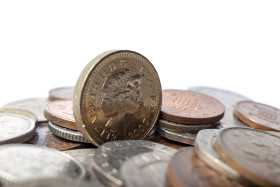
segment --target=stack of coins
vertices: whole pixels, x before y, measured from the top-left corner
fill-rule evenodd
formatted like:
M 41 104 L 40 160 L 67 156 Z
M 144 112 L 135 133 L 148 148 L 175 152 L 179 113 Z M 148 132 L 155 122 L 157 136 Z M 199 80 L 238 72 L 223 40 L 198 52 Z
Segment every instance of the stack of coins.
M 224 112 L 224 106 L 221 102 L 216 99 L 212 97 L 198 92 L 187 90 L 163 90 L 163 102 L 161 112 L 161 120 L 160 118 L 156 129 L 159 134 L 166 138 L 186 144 L 194 145 L 196 135 L 200 130 L 204 129 L 215 128 L 218 124 L 219 120 L 223 118 Z

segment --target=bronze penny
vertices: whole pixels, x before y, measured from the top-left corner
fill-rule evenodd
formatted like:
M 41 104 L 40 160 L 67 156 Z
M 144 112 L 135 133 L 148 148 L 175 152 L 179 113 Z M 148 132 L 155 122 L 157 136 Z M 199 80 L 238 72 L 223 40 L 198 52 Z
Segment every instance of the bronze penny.
M 53 101 L 56 100 L 71 100 L 73 99 L 74 87 L 62 87 L 60 88 L 56 88 L 49 91 L 49 99 Z
M 268 131 L 280 131 L 280 110 L 271 106 L 251 101 L 241 101 L 236 104 L 234 111 L 235 115 L 242 121 L 248 125 L 255 128 Z
M 75 87 L 73 104 L 74 106 L 74 115 L 78 128 L 89 141 L 97 146 L 109 141 L 129 139 L 143 139 L 149 135 L 154 128 L 159 116 L 161 106 L 162 98 L 161 84 L 157 72 L 149 60 L 140 54 L 132 51 L 121 50 L 106 52 L 98 56 L 87 65 L 80 76 Z
M 46 105 L 45 109 L 44 110 L 44 115 L 48 120 L 57 125 L 70 129 L 74 130 L 78 130 L 75 120 L 73 112 L 73 104 L 72 100 L 56 100 L 58 101 L 53 101 Z
M 48 127 L 48 126 L 47 122 L 46 124 L 40 124 L 36 129 L 34 137 L 25 143 L 41 146 L 47 147 L 62 151 L 63 150 L 67 150 L 77 148 L 81 148 L 85 146 L 81 143 L 74 142 L 67 140 L 65 140 L 54 135 L 50 131 Z
M 195 155 L 193 146 L 188 148 L 184 148 L 179 150 L 171 159 L 168 166 L 167 174 L 167 178 L 170 186 L 175 187 L 182 187 L 189 186 L 193 187 L 197 186 L 202 187 L 227 187 L 231 186 L 233 187 L 240 186 L 238 187 L 244 186 L 239 183 L 212 169 Z
M 216 99 L 210 96 L 201 93 L 188 90 L 163 90 L 163 101 L 162 105 L 161 114 L 162 118 L 171 121 L 179 123 L 188 124 L 209 124 L 214 123 L 218 121 L 223 118 L 224 113 L 225 109 L 222 103 Z

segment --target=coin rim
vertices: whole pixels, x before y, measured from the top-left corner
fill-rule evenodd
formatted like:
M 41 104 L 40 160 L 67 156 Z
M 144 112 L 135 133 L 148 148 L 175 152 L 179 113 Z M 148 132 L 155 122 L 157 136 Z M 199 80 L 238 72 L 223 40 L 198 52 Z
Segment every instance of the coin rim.
M 11 113 L 25 116 L 33 120 L 36 126 L 37 128 L 38 126 L 38 120 L 37 116 L 33 113 L 29 111 L 23 109 L 13 108 L 1 108 L 0 111 L 0 113 Z

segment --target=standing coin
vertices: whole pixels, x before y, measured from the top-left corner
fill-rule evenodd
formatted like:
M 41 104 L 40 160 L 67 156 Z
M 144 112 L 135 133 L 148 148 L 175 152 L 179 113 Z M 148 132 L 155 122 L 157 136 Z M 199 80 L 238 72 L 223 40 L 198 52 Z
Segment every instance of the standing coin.
M 149 60 L 140 54 L 132 51 L 121 50 L 109 51 L 98 56 L 87 65 L 81 74 L 76 85 L 74 95 L 74 114 L 79 129 L 84 135 L 88 139 L 95 145 L 100 145 L 105 142 L 117 140 L 130 139 L 143 139 L 149 135 L 153 129 L 159 116 L 162 99 L 161 84 L 157 72 Z
M 123 182 L 120 176 L 120 169 L 123 162 L 138 154 L 142 153 L 151 152 L 159 152 L 167 154 L 172 155 L 176 152 L 176 150 L 163 145 L 143 140 L 128 140 L 126 141 L 122 141 L 108 142 L 102 145 L 97 149 L 93 158 L 93 168 L 100 179 L 106 184 L 110 186 L 122 186 Z
M 33 137 L 35 133 L 35 127 L 36 129 L 35 123 L 32 119 L 22 115 L 20 115 L 9 113 L 0 113 L 0 146 L 1 144 L 12 143 L 21 143 L 26 141 Z
M 24 144 L 12 144 L 10 145 L 6 145 L 0 146 L 0 180 L 6 183 L 16 183 L 43 178 L 66 178 L 70 179 L 79 180 L 84 178 L 86 173 L 85 169 L 80 163 L 70 156 L 58 151 L 51 149 L 32 145 Z
M 225 175 L 221 174 L 210 168 L 201 160 L 195 155 L 193 147 L 188 148 L 180 149 L 171 159 L 168 166 L 167 173 L 167 177 L 169 184 L 173 187 L 193 186 L 206 187 L 241 187 L 242 185 L 237 182 L 226 177 Z
M 214 98 L 198 92 L 183 90 L 163 90 L 163 100 L 161 112 L 162 114 L 162 118 L 171 121 L 179 123 L 190 124 L 209 124 L 214 123 L 218 121 L 223 117 L 225 108 L 224 108 L 223 104 Z
M 255 128 L 268 131 L 280 131 L 280 110 L 271 106 L 251 101 L 242 101 L 237 103 L 234 112 L 237 117 L 245 123 Z
M 54 100 L 71 100 L 73 99 L 74 91 L 74 87 L 63 87 L 59 88 L 56 88 L 49 91 L 49 99 L 53 101 Z
M 46 105 L 45 109 L 44 110 L 44 116 L 50 121 L 55 124 L 69 129 L 78 130 L 75 120 L 73 112 L 73 104 L 72 100 L 59 100 L 57 101 L 53 101 Z
M 44 98 L 33 98 L 35 99 L 30 99 L 17 101 L 10 103 L 7 104 L 2 107 L 5 108 L 14 108 L 21 109 L 29 111 L 37 116 L 38 120 L 39 123 L 43 122 L 47 122 L 47 119 L 44 117 L 43 112 L 44 108 L 49 102 L 49 100 Z
M 224 129 L 219 133 L 215 143 L 215 147 L 217 151 L 224 161 L 232 167 L 236 169 L 241 175 L 250 181 L 258 185 L 263 186 L 280 186 L 280 179 L 279 175 L 280 167 L 280 162 L 279 158 L 280 150 L 280 137 L 276 136 L 264 131 L 260 131 L 255 129 L 245 128 L 237 128 L 232 128 Z

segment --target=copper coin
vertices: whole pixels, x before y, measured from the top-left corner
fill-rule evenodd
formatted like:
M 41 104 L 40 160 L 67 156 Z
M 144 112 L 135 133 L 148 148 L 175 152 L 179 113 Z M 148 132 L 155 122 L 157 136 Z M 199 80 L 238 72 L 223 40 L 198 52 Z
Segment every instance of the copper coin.
M 201 160 L 196 156 L 193 147 L 181 149 L 172 157 L 168 167 L 167 174 L 167 178 L 170 186 L 179 187 L 188 186 L 195 187 L 193 186 L 206 187 L 227 187 L 231 186 L 233 187 L 240 186 L 244 186 L 239 183 L 214 170 L 209 167 Z
M 36 129 L 34 137 L 25 143 L 41 146 L 47 147 L 62 151 L 63 150 L 67 150 L 77 148 L 81 148 L 85 146 L 81 143 L 74 142 L 67 140 L 65 140 L 63 139 L 53 135 L 50 131 L 48 127 L 48 126 L 47 122 L 46 124 L 40 124 Z
M 223 118 L 224 113 L 225 109 L 222 103 L 216 99 L 210 96 L 197 92 L 186 90 L 163 90 L 163 100 L 161 112 L 162 118 L 171 121 L 179 123 L 190 124 L 207 124 L 214 123 L 218 121 Z
M 56 100 L 58 101 L 53 101 L 51 102 L 47 105 L 46 106 L 44 110 L 44 115 L 48 120 L 57 125 L 70 129 L 74 130 L 78 130 L 75 120 L 73 112 L 73 104 L 72 100 Z
M 242 121 L 248 125 L 255 128 L 268 131 L 280 131 L 280 110 L 271 106 L 251 101 L 241 101 L 236 104 L 234 112 L 237 117 Z
M 49 99 L 53 101 L 54 100 L 72 100 L 73 98 L 74 91 L 74 87 L 63 87 L 59 88 L 56 88 L 49 91 Z

